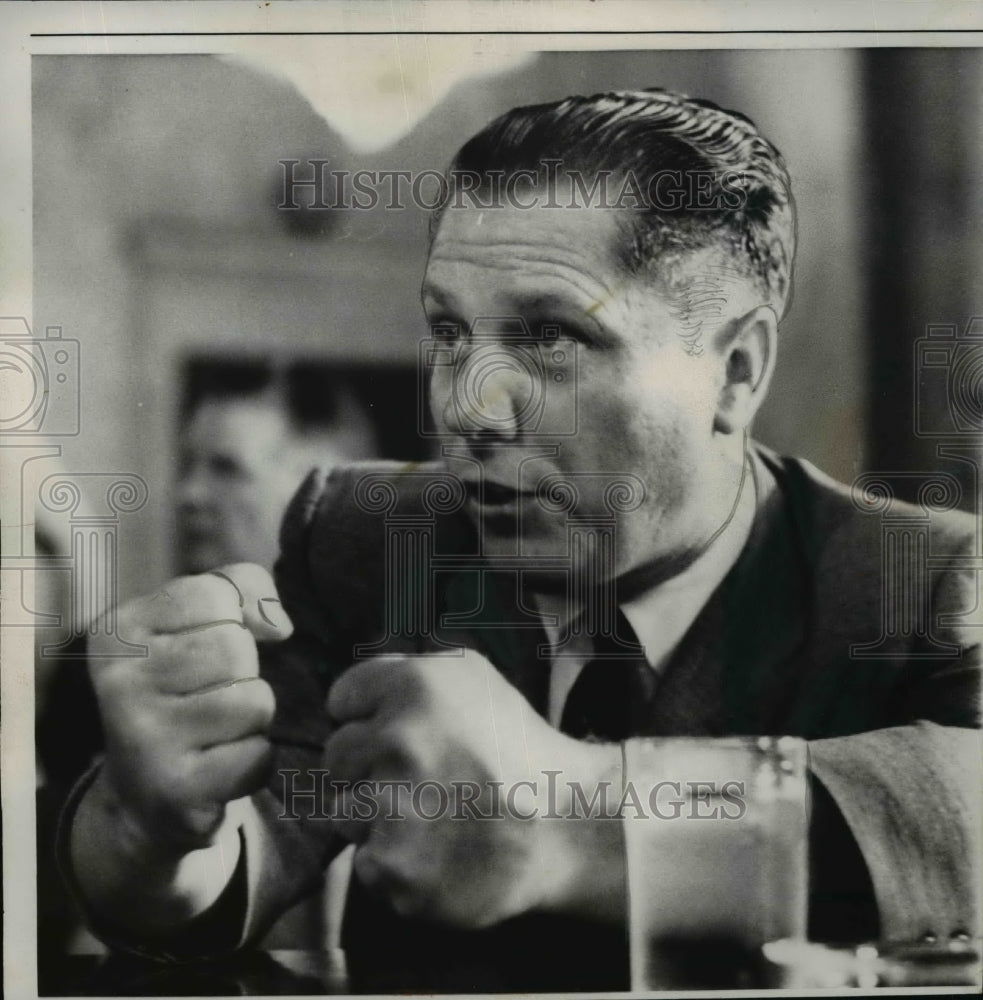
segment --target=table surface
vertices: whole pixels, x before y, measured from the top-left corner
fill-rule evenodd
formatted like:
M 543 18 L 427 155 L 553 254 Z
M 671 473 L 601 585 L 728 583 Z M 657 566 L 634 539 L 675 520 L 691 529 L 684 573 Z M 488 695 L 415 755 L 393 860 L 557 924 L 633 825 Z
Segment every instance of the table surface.
M 342 951 L 256 950 L 243 952 L 222 960 L 184 964 L 165 964 L 126 955 L 69 955 L 38 969 L 39 996 L 251 996 L 274 995 L 338 995 L 352 992 Z
M 39 967 L 39 996 L 214 996 L 333 995 L 386 992 L 388 988 L 354 980 L 348 971 L 343 950 L 247 950 L 224 959 L 184 964 L 166 964 L 126 955 L 70 955 Z M 919 943 L 876 949 L 833 949 L 802 943 L 800 957 L 781 969 L 773 967 L 761 989 L 846 986 L 891 987 L 945 985 L 957 988 L 953 992 L 970 992 L 980 978 L 980 943 L 976 941 L 958 945 L 929 947 Z M 880 971 L 875 980 L 837 983 L 810 979 L 817 971 L 821 977 L 849 967 L 872 969 L 871 954 Z

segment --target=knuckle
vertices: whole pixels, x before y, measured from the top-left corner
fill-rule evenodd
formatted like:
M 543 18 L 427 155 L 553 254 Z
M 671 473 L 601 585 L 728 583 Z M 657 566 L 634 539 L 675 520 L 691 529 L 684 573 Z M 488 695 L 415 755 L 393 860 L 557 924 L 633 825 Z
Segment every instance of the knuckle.
M 333 682 L 329 690 L 326 703 L 326 710 L 330 716 L 340 716 L 344 714 L 347 703 L 351 683 L 350 678 L 352 667 Z
M 169 611 L 193 616 L 196 621 L 218 620 L 241 617 L 239 598 L 234 588 L 230 586 L 228 581 L 209 574 L 182 577 L 170 582 L 155 595 L 157 601 L 166 600 L 170 606 Z
M 198 634 L 206 644 L 212 644 L 211 655 L 228 657 L 231 662 L 255 664 L 258 674 L 258 652 L 255 640 L 248 631 L 240 626 L 231 624 L 214 627 Z
M 134 676 L 135 671 L 118 670 L 92 679 L 102 723 L 107 733 L 134 739 L 142 743 L 153 741 L 160 726 L 158 719 L 159 706 L 157 697 L 148 688 L 142 678 Z
M 243 595 L 248 600 L 264 596 L 276 596 L 276 590 L 271 574 L 263 567 L 255 563 L 241 562 L 221 566 L 215 572 L 222 574 L 226 579 L 214 575 L 210 578 L 231 593 L 230 581 Z
M 153 796 L 159 804 L 174 812 L 179 812 L 194 795 L 195 789 L 192 755 L 173 752 L 148 755 L 148 786 L 153 789 Z
M 117 633 L 136 643 L 147 643 L 148 637 L 143 622 L 146 617 L 144 610 L 145 598 L 139 598 L 122 603 L 113 609 L 116 619 L 115 629 L 105 627 L 105 621 L 110 612 L 106 612 L 96 620 L 103 624 L 89 638 L 89 650 L 92 655 L 90 669 L 101 667 L 100 658 L 103 654 L 107 656 L 117 652 L 114 642 Z
M 391 858 L 387 856 L 381 862 L 380 885 L 385 888 L 392 908 L 401 916 L 409 918 L 424 918 L 428 920 L 445 920 L 449 916 L 442 884 L 431 870 L 421 870 L 420 864 L 411 864 L 408 857 Z
M 264 679 L 256 678 L 244 683 L 235 684 L 241 704 L 238 710 L 247 719 L 251 721 L 254 727 L 264 729 L 272 722 L 276 709 L 276 699 L 272 688 Z
M 145 596 L 127 600 L 116 606 L 116 611 L 117 625 L 125 625 L 138 618 L 149 598 Z
M 248 782 L 256 782 L 262 777 L 269 766 L 273 755 L 273 746 L 267 738 L 260 734 L 254 734 L 239 741 L 239 754 L 240 758 L 239 775 Z
M 434 908 L 431 904 L 426 894 L 417 889 L 401 888 L 391 894 L 390 902 L 393 910 L 400 916 L 406 918 L 411 918 L 427 916 L 432 916 Z
M 118 718 L 114 733 L 119 750 L 137 760 L 152 773 L 167 774 L 174 765 L 184 755 L 186 742 L 182 728 L 174 724 L 175 720 L 158 705 L 153 703 L 135 707 L 124 717 Z
M 432 684 L 431 674 L 432 668 L 430 658 L 420 657 L 409 657 L 387 665 L 389 673 L 388 681 L 399 693 L 399 703 L 403 706 L 416 703 L 425 697 Z
M 108 661 L 95 670 L 90 663 L 90 677 L 98 700 L 101 706 L 104 702 L 110 705 L 122 700 L 127 700 L 133 687 L 139 683 L 139 668 L 136 664 Z
M 337 761 L 343 759 L 348 751 L 351 740 L 347 731 L 350 727 L 344 726 L 332 732 L 323 745 L 322 756 L 322 760 L 327 761 Z
M 421 728 L 410 721 L 402 720 L 383 727 L 378 740 L 380 754 L 395 762 L 405 773 L 426 775 L 432 773 L 435 762 L 431 743 L 425 738 Z
M 377 849 L 368 843 L 359 847 L 355 854 L 354 863 L 355 872 L 365 886 L 376 891 L 382 891 L 389 895 L 393 903 L 397 898 L 402 899 L 409 895 L 417 895 L 412 890 L 408 879 L 390 851 Z
M 247 631 L 236 625 L 221 625 L 185 635 L 176 638 L 168 656 L 159 658 L 157 668 L 166 670 L 184 663 L 191 665 L 207 665 L 217 668 L 216 680 L 226 677 L 230 680 L 241 677 L 254 676 L 259 674 L 258 652 L 255 642 Z

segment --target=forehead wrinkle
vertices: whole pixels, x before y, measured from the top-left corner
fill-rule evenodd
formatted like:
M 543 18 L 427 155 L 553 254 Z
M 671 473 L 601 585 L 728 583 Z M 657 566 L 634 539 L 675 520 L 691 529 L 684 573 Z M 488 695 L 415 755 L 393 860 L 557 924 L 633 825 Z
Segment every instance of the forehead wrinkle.
M 585 265 L 595 265 L 596 262 L 585 258 L 573 250 L 558 244 L 554 240 L 534 241 L 525 241 L 517 238 L 472 240 L 450 237 L 438 238 L 431 253 L 431 259 L 440 259 L 447 256 L 452 260 L 459 260 L 462 251 L 477 250 L 482 256 L 487 255 L 494 259 L 501 257 L 509 259 L 536 260 L 560 266 L 573 267 L 583 270 Z
M 499 244 L 503 252 L 480 260 L 462 258 L 446 251 L 432 254 L 424 284 L 424 293 L 440 299 L 453 298 L 453 294 L 432 279 L 432 265 L 446 263 L 456 268 L 471 268 L 492 270 L 498 272 L 519 272 L 522 276 L 532 279 L 545 277 L 554 279 L 560 284 L 569 286 L 581 297 L 589 301 L 583 307 L 584 312 L 593 314 L 600 304 L 611 302 L 619 285 L 610 286 L 595 273 L 562 258 L 576 255 L 557 254 L 553 257 L 531 256 L 515 252 L 516 244 Z M 543 290 L 537 289 L 536 294 L 541 297 Z M 463 246 L 472 246 L 464 242 Z

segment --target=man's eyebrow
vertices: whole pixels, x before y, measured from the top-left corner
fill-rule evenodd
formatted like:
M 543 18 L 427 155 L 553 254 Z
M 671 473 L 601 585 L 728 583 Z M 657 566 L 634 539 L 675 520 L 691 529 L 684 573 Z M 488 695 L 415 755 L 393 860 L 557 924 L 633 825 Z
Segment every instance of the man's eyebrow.
M 453 308 L 454 296 L 446 294 L 438 288 L 425 284 L 421 285 L 420 299 L 425 312 L 429 302 L 438 308 L 453 312 Z
M 581 306 L 565 298 L 548 293 L 535 293 L 515 303 L 519 311 L 527 317 L 534 317 L 541 322 L 548 322 L 554 319 L 558 322 L 583 323 L 602 333 L 606 332 L 606 327 L 602 319 L 596 315 L 596 304 Z
M 540 324 L 553 322 L 571 324 L 585 324 L 601 335 L 610 335 L 602 318 L 597 315 L 596 303 L 582 306 L 561 295 L 545 292 L 535 292 L 527 294 L 518 293 L 510 301 L 510 308 L 502 311 L 502 315 L 511 314 L 520 316 L 527 320 L 533 320 Z M 424 310 L 431 309 L 446 312 L 449 317 L 456 317 L 466 322 L 472 322 L 475 317 L 464 316 L 453 293 L 446 292 L 437 287 L 424 285 L 421 289 L 421 300 Z

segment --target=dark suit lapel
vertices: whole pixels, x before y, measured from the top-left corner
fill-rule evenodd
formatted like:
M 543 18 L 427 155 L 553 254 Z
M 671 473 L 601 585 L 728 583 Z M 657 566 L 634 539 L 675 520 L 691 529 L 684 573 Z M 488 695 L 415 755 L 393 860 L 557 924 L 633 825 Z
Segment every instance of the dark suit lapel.
M 803 556 L 782 490 L 763 461 L 754 454 L 754 469 L 759 505 L 749 538 L 738 560 L 690 628 L 664 672 L 656 691 L 649 731 L 639 735 L 720 735 L 766 733 L 781 716 L 781 706 L 787 701 L 794 677 L 793 661 L 804 644 L 809 597 Z
M 441 641 L 473 648 L 488 658 L 499 670 L 527 699 L 536 711 L 545 717 L 547 713 L 550 663 L 538 654 L 546 642 L 546 634 L 540 623 L 521 607 L 516 590 L 515 573 L 470 571 L 446 574 L 438 586 L 438 606 L 443 612 L 438 633 Z M 446 620 L 455 616 L 467 618 L 467 626 L 447 626 Z

